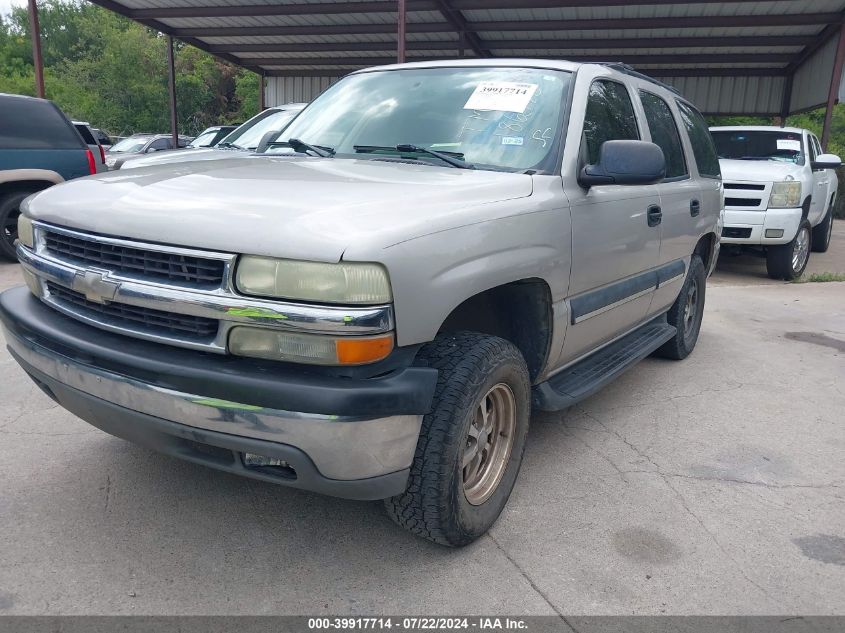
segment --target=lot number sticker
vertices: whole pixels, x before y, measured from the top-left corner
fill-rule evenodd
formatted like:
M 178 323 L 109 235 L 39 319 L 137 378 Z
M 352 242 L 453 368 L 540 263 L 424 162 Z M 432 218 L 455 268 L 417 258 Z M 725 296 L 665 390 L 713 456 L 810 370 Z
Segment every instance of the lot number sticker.
M 538 84 L 511 82 L 489 81 L 480 83 L 464 105 L 464 109 L 501 111 L 519 113 L 523 113 L 527 107 L 538 87 Z
M 785 150 L 796 151 L 800 152 L 801 148 L 801 144 L 799 140 L 781 139 L 777 139 L 776 144 L 778 150 Z

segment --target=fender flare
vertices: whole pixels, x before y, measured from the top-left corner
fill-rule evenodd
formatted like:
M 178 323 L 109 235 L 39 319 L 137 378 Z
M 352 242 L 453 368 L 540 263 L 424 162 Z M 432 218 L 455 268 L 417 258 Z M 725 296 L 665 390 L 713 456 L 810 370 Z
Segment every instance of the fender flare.
M 55 171 L 44 169 L 12 169 L 10 170 L 0 170 L 0 185 L 10 183 L 28 181 L 42 181 L 51 183 L 53 185 L 62 183 L 65 181 L 63 177 Z

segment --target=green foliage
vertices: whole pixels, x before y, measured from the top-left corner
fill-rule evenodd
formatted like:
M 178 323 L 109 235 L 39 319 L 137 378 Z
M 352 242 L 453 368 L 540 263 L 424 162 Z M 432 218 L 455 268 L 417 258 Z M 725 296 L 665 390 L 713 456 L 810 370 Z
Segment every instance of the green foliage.
M 47 97 L 56 102 L 69 117 L 88 121 L 114 135 L 124 136 L 137 132 L 166 132 L 170 130 L 165 36 L 93 4 L 76 0 L 42 0 L 39 4 Z M 258 78 L 255 74 L 222 61 L 200 50 L 177 42 L 175 48 L 178 124 L 180 133 L 194 135 L 210 125 L 241 122 L 258 112 Z M 34 73 L 27 12 L 25 8 L 13 8 L 9 17 L 0 16 L 0 92 L 34 95 Z

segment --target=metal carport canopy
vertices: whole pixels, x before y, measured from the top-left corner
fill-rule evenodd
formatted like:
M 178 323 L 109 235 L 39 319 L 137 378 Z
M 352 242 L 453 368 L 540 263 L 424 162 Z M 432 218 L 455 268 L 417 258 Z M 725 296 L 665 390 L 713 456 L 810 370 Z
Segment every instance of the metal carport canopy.
M 838 101 L 845 48 L 843 34 L 844 0 L 705 1 L 685 0 L 202 0 L 92 0 L 98 4 L 272 79 L 266 91 L 270 102 L 309 99 L 335 79 L 355 69 L 404 59 L 411 61 L 468 57 L 524 57 L 623 62 L 675 86 L 708 114 L 736 114 L 784 116 Z

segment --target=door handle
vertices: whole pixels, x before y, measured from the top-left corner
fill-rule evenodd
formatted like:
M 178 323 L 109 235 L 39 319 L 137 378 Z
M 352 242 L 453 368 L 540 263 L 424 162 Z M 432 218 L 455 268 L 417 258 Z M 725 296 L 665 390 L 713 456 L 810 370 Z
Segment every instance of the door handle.
M 649 227 L 654 227 L 660 224 L 662 219 L 662 213 L 660 205 L 651 205 L 647 210 L 647 222 Z
M 691 217 L 697 217 L 700 213 L 700 204 L 699 200 L 693 199 L 690 203 L 690 213 Z

